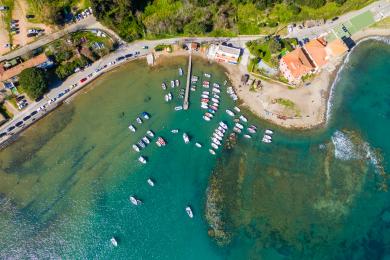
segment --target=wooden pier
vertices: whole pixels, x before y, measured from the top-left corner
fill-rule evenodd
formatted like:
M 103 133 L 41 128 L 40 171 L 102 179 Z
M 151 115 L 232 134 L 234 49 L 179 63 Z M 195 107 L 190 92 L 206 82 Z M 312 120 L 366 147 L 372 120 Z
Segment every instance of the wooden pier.
M 187 79 L 185 93 L 183 105 L 183 109 L 186 110 L 189 108 L 189 95 L 191 80 L 192 61 L 192 59 L 191 52 L 189 56 L 189 61 L 187 75 Z

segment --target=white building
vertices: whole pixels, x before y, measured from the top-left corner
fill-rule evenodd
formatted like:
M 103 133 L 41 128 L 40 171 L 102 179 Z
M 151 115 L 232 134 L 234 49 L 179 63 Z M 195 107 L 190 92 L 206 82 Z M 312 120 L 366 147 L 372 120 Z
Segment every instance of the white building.
M 216 45 L 212 44 L 209 48 L 207 54 L 207 56 L 211 59 L 213 59 L 219 62 L 225 62 L 233 64 L 237 64 L 241 53 L 241 49 L 224 45 Z

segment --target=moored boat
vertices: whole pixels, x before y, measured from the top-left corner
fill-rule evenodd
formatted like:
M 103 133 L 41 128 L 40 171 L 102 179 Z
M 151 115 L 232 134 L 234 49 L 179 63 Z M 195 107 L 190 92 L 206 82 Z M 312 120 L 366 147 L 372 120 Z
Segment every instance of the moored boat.
M 228 115 L 233 117 L 234 116 L 235 116 L 234 112 L 230 111 L 232 110 L 227 109 L 226 112 Z
M 133 144 L 132 149 L 133 147 L 134 151 L 139 152 L 140 151 L 139 147 L 135 144 Z
M 153 180 L 150 178 L 148 180 L 147 178 L 147 183 L 151 186 L 153 187 L 155 185 Z
M 175 86 L 178 87 L 180 86 L 180 82 L 177 78 L 175 81 Z
M 243 129 L 243 125 L 239 123 L 237 123 L 234 125 L 240 129 Z
M 271 140 L 273 138 L 269 135 L 265 134 L 263 137 L 263 138 Z
M 184 109 L 183 108 L 182 106 L 177 106 L 174 108 L 176 112 L 177 111 Z
M 207 73 L 204 73 L 204 76 L 207 78 L 211 78 L 211 74 Z
M 175 87 L 175 83 L 172 79 L 170 82 L 171 86 L 171 88 L 174 88 Z
M 239 116 L 241 117 L 239 117 L 241 121 L 245 122 L 246 123 L 248 121 L 246 117 L 242 115 Z
M 142 120 L 139 116 L 138 118 L 137 116 L 136 121 L 138 124 L 142 124 Z
M 273 131 L 268 129 L 266 129 L 265 132 L 266 134 L 271 135 L 273 134 Z
M 141 155 L 138 159 L 138 161 L 142 163 L 142 164 L 146 164 L 147 162 L 146 158 L 142 156 Z
M 256 133 L 256 129 L 250 127 L 248 128 L 247 129 L 248 132 L 253 134 Z
M 196 142 L 195 145 L 199 148 L 203 147 L 202 146 L 200 143 Z
M 273 141 L 271 139 L 267 139 L 263 137 L 262 142 L 266 143 L 270 143 Z
M 137 143 L 138 145 L 138 147 L 139 145 L 142 149 L 146 147 L 144 142 L 141 140 Z
M 227 129 L 227 125 L 225 123 L 221 121 L 220 123 L 219 121 L 219 124 L 222 128 Z
M 146 132 L 149 137 L 153 138 L 154 136 L 154 132 L 150 130 L 149 130 Z
M 147 144 L 151 143 L 150 142 L 149 138 L 147 136 L 143 136 L 142 139 L 143 142 Z
M 183 76 L 183 69 L 181 68 L 179 68 L 179 76 Z
M 128 128 L 133 132 L 137 131 L 136 130 L 136 129 L 131 123 L 131 126 L 130 124 Z
M 183 139 L 186 145 L 187 144 L 190 142 L 189 135 L 188 137 L 187 133 L 183 133 Z
M 179 132 L 179 129 L 173 129 L 172 128 L 171 133 L 173 133 L 175 134 Z
M 239 109 L 236 105 L 233 109 L 237 112 L 240 112 L 241 111 L 240 108 Z
M 248 139 L 252 138 L 250 135 L 246 134 L 243 135 L 243 136 Z
M 110 240 L 111 244 L 115 247 L 119 246 L 118 245 L 117 241 L 113 236 Z
M 193 214 L 192 210 L 190 206 L 188 206 L 185 208 L 187 215 L 191 218 L 193 218 Z
M 216 154 L 214 150 L 210 149 L 209 148 L 209 152 L 213 155 L 215 155 Z
M 163 82 L 161 85 L 162 89 L 165 90 L 167 89 L 166 84 Z
M 166 142 L 162 137 L 158 137 L 157 142 L 156 140 L 156 145 L 160 147 L 163 146 L 167 145 L 166 144 Z
M 214 144 L 215 142 L 215 144 L 220 146 L 221 144 L 221 143 L 218 139 L 214 138 L 211 138 L 213 142 Z
M 211 145 L 213 148 L 217 150 L 219 148 L 218 145 L 214 144 L 216 143 L 211 143 Z
M 203 119 L 206 121 L 210 121 L 211 119 L 211 118 L 205 115 L 204 114 Z
M 142 114 L 140 115 L 142 115 L 144 119 L 149 119 L 150 117 L 150 115 L 146 112 L 142 112 Z
M 141 205 L 142 203 L 142 201 L 138 199 L 134 196 L 130 196 L 129 199 L 132 204 L 137 205 Z

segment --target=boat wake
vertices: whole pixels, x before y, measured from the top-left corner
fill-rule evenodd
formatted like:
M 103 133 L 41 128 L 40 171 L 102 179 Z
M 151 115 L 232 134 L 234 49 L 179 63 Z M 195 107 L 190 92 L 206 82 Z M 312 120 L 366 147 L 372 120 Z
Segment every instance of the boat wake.
M 390 39 L 389 37 L 377 36 L 371 36 L 373 37 L 368 37 L 361 40 L 357 42 L 355 46 L 347 55 L 345 59 L 336 74 L 336 76 L 332 84 L 330 89 L 329 96 L 327 104 L 326 117 L 326 125 L 329 122 L 332 114 L 334 95 L 335 87 L 338 82 L 339 82 L 341 73 L 349 62 L 350 56 L 354 51 L 357 46 L 362 43 L 370 40 L 374 40 L 382 42 L 386 44 L 390 45 Z

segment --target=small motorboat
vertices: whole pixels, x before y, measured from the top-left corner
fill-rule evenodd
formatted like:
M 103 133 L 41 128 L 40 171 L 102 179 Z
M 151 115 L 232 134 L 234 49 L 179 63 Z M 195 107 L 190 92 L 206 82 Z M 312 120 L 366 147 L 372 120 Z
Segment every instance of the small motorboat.
M 250 125 L 249 128 L 256 129 L 258 128 L 254 125 Z
M 220 99 L 220 96 L 217 94 L 213 94 L 213 97 L 217 99 Z
M 234 126 L 233 131 L 239 134 L 243 131 L 237 127 L 235 127 Z
M 262 137 L 266 139 L 272 140 L 272 136 L 266 134 Z
M 219 104 L 217 103 L 213 103 L 212 105 L 218 108 L 219 106 Z
M 204 94 L 209 95 L 209 91 L 203 91 L 202 94 Z
M 169 102 L 169 97 L 167 93 L 164 97 L 164 100 L 167 102 Z
M 153 131 L 149 130 L 146 132 L 149 137 L 153 138 L 154 136 L 154 135 Z
M 142 120 L 139 116 L 138 118 L 137 116 L 136 121 L 138 124 L 142 124 Z
M 133 132 L 137 131 L 136 130 L 136 129 L 131 123 L 131 126 L 130 124 L 128 128 Z
M 207 73 L 204 73 L 204 76 L 207 78 L 211 78 L 211 74 Z
M 241 121 L 245 122 L 246 123 L 248 121 L 246 117 L 242 115 L 239 116 L 241 117 L 239 117 Z
M 213 133 L 214 138 L 219 139 L 217 140 L 222 141 L 223 138 L 219 135 L 215 133 Z
M 268 129 L 266 129 L 265 132 L 265 134 L 272 135 L 273 133 L 273 131 Z
M 166 84 L 163 82 L 161 85 L 162 89 L 165 90 L 167 89 Z
M 215 106 L 211 106 L 209 107 L 215 111 L 219 110 L 217 109 L 219 108 Z
M 217 139 L 213 137 L 214 138 L 211 138 L 213 142 L 214 143 L 219 146 L 221 145 L 221 142 Z
M 272 140 L 264 138 L 263 137 L 262 142 L 267 143 L 271 143 L 272 141 Z
M 213 148 L 217 150 L 219 148 L 218 145 L 214 144 L 216 143 L 211 143 L 211 145 Z
M 193 213 L 191 208 L 189 207 L 191 206 L 187 206 L 185 209 L 187 214 L 190 218 L 193 218 Z
M 140 151 L 139 147 L 135 144 L 134 143 L 132 147 L 134 151 L 139 152 Z
M 118 242 L 117 241 L 113 236 L 110 240 L 111 244 L 115 247 L 119 246 L 118 245 Z
M 199 143 L 197 142 L 195 143 L 196 147 L 201 148 L 203 146 Z
M 171 133 L 173 133 L 175 134 L 179 132 L 179 129 L 173 129 L 172 128 Z
M 216 93 L 220 93 L 220 90 L 216 88 L 213 88 L 212 91 Z
M 131 203 L 137 206 L 142 204 L 142 201 L 138 199 L 134 196 L 130 196 L 129 199 Z
M 173 109 L 175 109 L 175 111 L 179 111 L 183 109 L 183 107 L 181 106 L 177 106 Z
M 248 139 L 252 138 L 250 135 L 246 134 L 244 134 L 243 137 Z
M 142 114 L 141 114 L 144 119 L 149 119 L 150 117 L 150 115 L 146 112 L 142 112 Z
M 205 102 L 205 103 L 209 102 L 209 99 L 207 98 L 203 98 L 202 97 L 201 102 Z
M 219 104 L 219 100 L 215 98 L 211 98 L 211 100 L 215 103 Z
M 150 142 L 149 138 L 147 136 L 143 136 L 145 137 L 142 137 L 142 141 L 147 144 L 151 143 Z
M 253 134 L 256 133 L 256 129 L 250 127 L 248 128 L 247 129 L 248 132 Z
M 208 108 L 208 112 L 212 114 L 215 114 L 215 110 L 214 110 L 210 108 L 209 110 Z
M 209 152 L 213 155 L 215 155 L 216 154 L 214 150 L 210 149 L 209 148 Z
M 141 140 L 138 142 L 138 144 L 142 149 L 146 147 L 144 142 Z
M 208 112 L 206 112 L 205 115 L 211 118 L 213 118 L 213 114 L 212 114 Z
M 219 121 L 219 124 L 222 128 L 227 129 L 228 128 L 226 124 L 225 123 L 221 121 L 220 123 Z
M 147 178 L 147 182 L 150 186 L 154 187 L 155 184 L 154 184 L 153 180 L 149 178 L 148 180 Z
M 142 156 L 141 155 L 138 159 L 138 161 L 142 163 L 142 164 L 146 164 L 147 162 L 146 158 L 145 158 Z
M 181 68 L 179 68 L 179 76 L 183 76 L 183 69 Z
M 234 112 L 230 111 L 232 110 L 227 109 L 226 112 L 228 115 L 233 117 L 234 116 L 235 116 Z
M 204 98 L 208 99 L 209 97 L 209 95 L 207 94 L 202 94 L 201 97 Z
M 208 105 L 206 104 L 202 104 L 201 107 L 203 109 L 208 109 Z
M 166 141 L 161 137 L 158 137 L 157 142 L 156 140 L 156 145 L 160 147 L 165 146 L 166 145 Z
M 243 125 L 239 123 L 236 123 L 235 126 L 240 129 L 243 129 Z
M 203 119 L 206 121 L 210 121 L 211 119 L 211 118 L 205 115 L 204 114 Z
M 240 108 L 239 109 L 236 105 L 233 109 L 237 112 L 240 112 L 241 111 Z
M 175 81 L 175 86 L 178 87 L 180 86 L 180 82 L 177 78 Z
M 187 144 L 190 142 L 189 135 L 188 137 L 187 133 L 183 133 L 183 139 L 186 145 Z
M 213 87 L 218 88 L 220 88 L 220 85 L 217 83 L 213 83 Z
M 224 80 L 223 85 L 226 85 L 227 84 L 227 80 Z
M 171 88 L 174 88 L 175 87 L 175 83 L 172 79 L 170 82 Z

